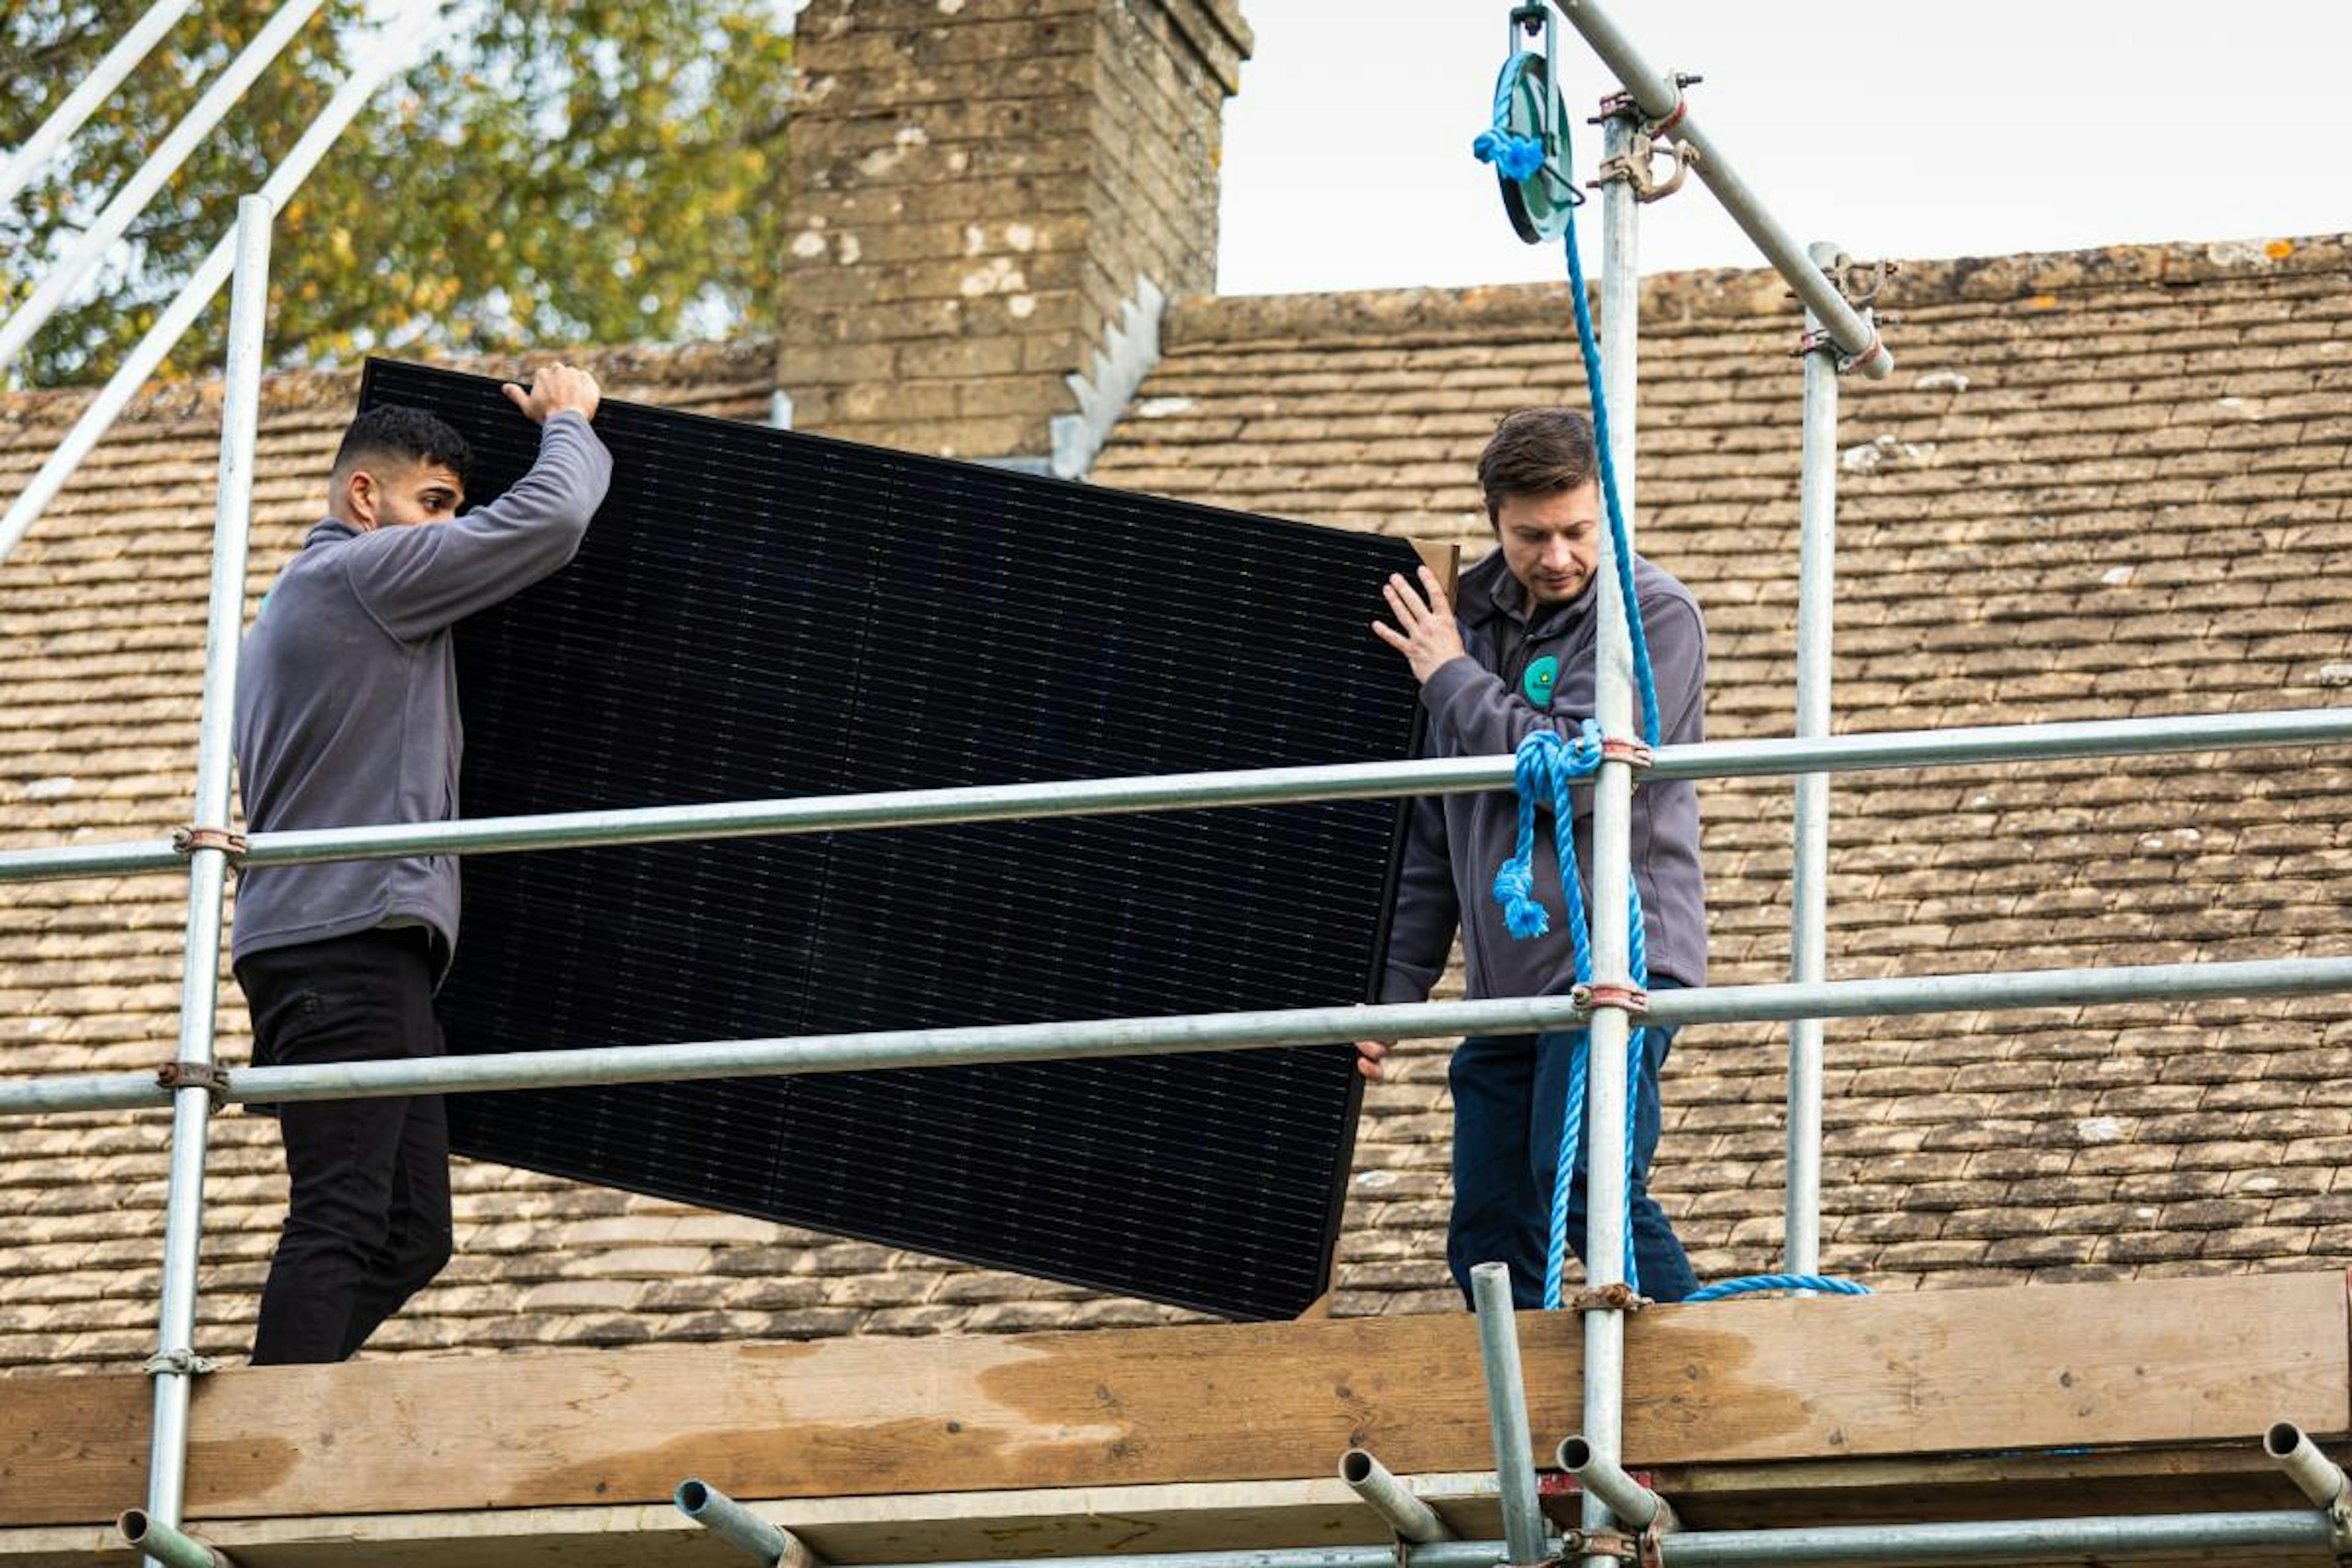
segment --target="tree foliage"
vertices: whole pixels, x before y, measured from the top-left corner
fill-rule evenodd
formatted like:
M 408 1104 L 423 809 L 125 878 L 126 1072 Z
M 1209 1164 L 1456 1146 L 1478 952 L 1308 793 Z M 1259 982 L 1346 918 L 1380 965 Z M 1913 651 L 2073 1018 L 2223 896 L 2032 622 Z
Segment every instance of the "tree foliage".
M 790 42 L 772 0 L 452 0 L 422 62 L 381 91 L 282 211 L 272 245 L 272 359 L 310 364 L 422 344 L 477 351 L 672 340 L 758 328 L 768 320 L 781 231 Z M 54 318 L 16 369 L 33 385 L 100 380 L 111 372 L 234 219 L 236 196 L 257 188 L 329 99 L 353 58 L 382 43 L 369 19 L 383 0 L 331 0 L 170 184 L 72 305 Z M 0 221 L 0 288 L 12 310 L 273 11 L 279 0 L 206 0 L 194 9 Z M 0 146 L 18 145 L 145 8 L 150 0 L 23 0 L 0 10 Z M 201 374 L 221 363 L 226 291 L 172 358 L 171 372 Z

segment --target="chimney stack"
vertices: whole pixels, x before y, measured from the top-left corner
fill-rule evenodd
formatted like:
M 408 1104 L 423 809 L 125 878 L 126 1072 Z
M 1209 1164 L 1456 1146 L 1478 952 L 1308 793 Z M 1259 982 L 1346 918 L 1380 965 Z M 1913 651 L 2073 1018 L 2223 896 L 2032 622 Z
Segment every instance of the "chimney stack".
M 1169 296 L 1214 291 L 1221 117 L 1252 40 L 1233 0 L 813 0 L 796 22 L 799 79 L 790 131 L 793 209 L 783 264 L 779 380 L 796 427 L 871 443 L 1079 476 L 1157 353 L 1159 313 Z

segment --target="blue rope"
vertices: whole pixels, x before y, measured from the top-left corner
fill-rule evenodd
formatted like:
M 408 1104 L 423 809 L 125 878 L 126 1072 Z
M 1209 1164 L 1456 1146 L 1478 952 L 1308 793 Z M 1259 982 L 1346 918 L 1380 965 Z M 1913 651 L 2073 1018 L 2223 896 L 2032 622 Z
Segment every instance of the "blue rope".
M 1742 1295 L 1780 1291 L 1811 1290 L 1828 1294 L 1860 1296 L 1874 1294 L 1868 1286 L 1853 1281 L 1831 1277 L 1785 1274 L 1770 1274 L 1734 1279 L 1707 1286 L 1684 1299 L 1685 1304 L 1715 1300 Z
M 1612 546 L 1612 556 L 1626 619 L 1635 679 L 1641 696 L 1644 741 L 1654 748 L 1660 743 L 1660 722 L 1654 675 L 1635 586 L 1633 555 L 1613 463 L 1604 382 L 1580 256 L 1574 216 L 1570 209 L 1565 239 L 1575 318 L 1589 390 L 1600 476 Z
M 1548 1241 L 1544 1303 L 1547 1310 L 1558 1310 L 1564 1300 L 1565 1262 L 1569 1250 L 1567 1226 L 1572 1181 L 1579 1157 L 1580 1131 L 1586 1103 L 1589 1058 L 1589 1031 L 1574 1030 L 1570 1041 L 1570 1056 L 1565 1112 L 1557 1160 Z
M 1573 840 L 1572 784 L 1597 773 L 1602 750 L 1598 721 L 1587 719 L 1572 742 L 1550 730 L 1535 730 L 1517 747 L 1514 772 L 1519 807 L 1514 854 L 1496 870 L 1492 890 L 1513 938 L 1524 940 L 1546 934 L 1550 920 L 1534 890 L 1533 850 L 1538 804 L 1550 805 L 1578 984 L 1592 983 L 1591 944 Z M 1660 744 L 1661 728 L 1654 670 L 1641 616 L 1631 544 L 1612 453 L 1605 385 L 1578 243 L 1572 198 L 1568 209 L 1565 245 L 1579 342 L 1589 388 L 1599 473 L 1641 705 L 1643 740 L 1653 748 Z M 1563 1301 L 1568 1215 L 1588 1090 L 1590 1031 L 1576 1030 L 1571 1037 L 1567 1100 L 1556 1166 L 1546 1269 L 1545 1303 L 1556 1310 Z M 1508 116 L 1517 51 L 1497 79 L 1491 127 L 1474 141 L 1473 153 L 1509 180 L 1526 180 L 1546 166 L 1544 144 L 1509 130 Z M 1638 1024 L 1629 1030 L 1625 1136 L 1625 1281 L 1639 1289 L 1631 1215 L 1640 1073 L 1646 1069 L 1646 1029 Z M 1724 1281 L 1685 1298 L 1696 1302 L 1766 1290 L 1812 1289 L 1832 1294 L 1870 1294 L 1867 1286 L 1818 1276 L 1767 1275 Z M 1637 884 L 1630 884 L 1629 969 L 1635 986 L 1647 988 L 1646 925 Z M 1562 127 L 1560 161 L 1573 162 L 1566 127 Z M 1565 188 L 1580 198 L 1572 179 Z

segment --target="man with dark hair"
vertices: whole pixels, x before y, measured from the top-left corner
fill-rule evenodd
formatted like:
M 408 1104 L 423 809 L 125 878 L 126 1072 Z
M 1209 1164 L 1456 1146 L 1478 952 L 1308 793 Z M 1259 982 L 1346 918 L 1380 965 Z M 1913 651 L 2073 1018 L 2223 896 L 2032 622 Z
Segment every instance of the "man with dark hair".
M 1581 413 L 1534 407 L 1507 416 L 1479 458 L 1478 475 L 1499 547 L 1461 576 L 1458 610 L 1426 567 L 1418 586 L 1392 575 L 1384 593 L 1395 625 L 1375 620 L 1373 632 L 1406 658 L 1422 684 L 1433 755 L 1512 753 L 1529 732 L 1547 728 L 1572 740 L 1595 706 L 1599 543 L 1604 521 L 1591 426 Z M 1561 1033 L 1465 1039 L 1449 1070 L 1455 1112 L 1449 1264 L 1467 1300 L 1474 1264 L 1507 1262 L 1518 1306 L 1540 1306 L 1572 1036 Z M 1421 1002 L 1442 974 L 1459 926 L 1470 999 L 1566 994 L 1576 980 L 1567 921 L 1556 917 L 1543 937 L 1515 939 L 1490 891 L 1496 869 L 1516 851 L 1517 802 L 1507 793 L 1418 798 L 1412 813 L 1381 1001 Z M 1644 780 L 1633 793 L 1631 862 L 1643 911 L 1651 988 L 1705 983 L 1706 938 L 1696 793 L 1689 782 Z M 1693 595 L 1668 573 L 1636 556 L 1635 585 L 1654 675 L 1663 744 L 1702 740 L 1706 638 Z M 1645 1183 L 1661 1127 L 1658 1078 L 1675 1031 L 1652 1028 L 1636 1081 L 1632 1218 L 1637 1268 L 1644 1295 L 1676 1301 L 1697 1288 L 1686 1256 Z M 1549 823 L 1535 834 L 1536 891 L 1550 910 L 1562 910 L 1561 876 Z M 1591 876 L 1591 790 L 1577 789 L 1574 832 L 1580 871 Z M 1580 1161 L 1571 1193 L 1568 1236 L 1582 1255 L 1586 1175 Z M 1363 1041 L 1360 1068 L 1376 1080 L 1385 1045 Z
M 461 742 L 450 627 L 557 571 L 572 558 L 610 480 L 611 458 L 591 427 L 601 393 L 588 373 L 556 363 L 504 394 L 543 431 L 534 467 L 497 501 L 460 517 L 472 456 L 459 434 L 425 410 L 390 405 L 362 413 L 347 431 L 331 468 L 328 513 L 279 575 L 243 644 L 234 737 L 247 823 L 257 832 L 455 818 Z M 458 868 L 454 857 L 426 857 L 250 868 L 239 879 L 232 953 L 253 1019 L 257 1066 L 439 1056 L 444 1048 L 432 1002 L 458 933 Z M 289 1208 L 262 1296 L 255 1363 L 340 1362 L 446 1264 L 452 1246 L 446 1126 L 439 1096 L 289 1103 L 278 1111 L 290 1184 Z

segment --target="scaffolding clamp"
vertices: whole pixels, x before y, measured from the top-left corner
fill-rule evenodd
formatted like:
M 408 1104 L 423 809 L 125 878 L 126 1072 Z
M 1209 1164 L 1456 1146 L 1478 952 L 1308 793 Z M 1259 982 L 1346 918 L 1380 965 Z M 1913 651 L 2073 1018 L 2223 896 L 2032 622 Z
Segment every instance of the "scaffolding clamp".
M 148 1358 L 141 1366 L 141 1372 L 149 1377 L 168 1374 L 189 1376 L 208 1374 L 218 1370 L 218 1363 L 190 1349 L 179 1349 L 168 1352 L 161 1352 Z
M 1602 760 L 1624 763 L 1638 770 L 1649 768 L 1654 762 L 1654 749 L 1642 741 L 1627 738 L 1606 738 L 1601 742 L 1601 753 Z
M 1597 177 L 1587 184 L 1596 190 L 1619 182 L 1629 184 L 1636 202 L 1647 204 L 1662 200 L 1680 190 L 1690 170 L 1702 161 L 1698 149 L 1685 142 L 1657 143 L 1647 131 L 1638 131 L 1623 154 L 1603 160 L 1597 168 Z M 1662 181 L 1654 171 L 1654 159 L 1663 152 L 1672 162 L 1672 173 Z
M 1802 360 L 1816 353 L 1828 353 L 1832 356 L 1837 373 L 1842 374 L 1884 353 L 1883 340 L 1878 331 L 1879 321 L 1874 312 L 1864 307 L 1860 312 L 1863 321 L 1871 330 L 1871 340 L 1860 353 L 1848 354 L 1839 348 L 1832 333 L 1825 328 L 1809 327 L 1801 333 L 1797 347 L 1789 355 L 1793 360 Z
M 1653 1303 L 1628 1284 L 1619 1281 L 1595 1288 L 1583 1289 L 1569 1294 L 1562 1305 L 1565 1310 L 1579 1311 L 1602 1310 L 1636 1313 Z
M 1625 1011 L 1637 1020 L 1645 1016 L 1650 998 L 1646 989 L 1629 984 L 1595 982 L 1575 985 L 1570 994 L 1571 1002 L 1578 1011 L 1586 1013 L 1603 1008 L 1612 1008 Z
M 161 1088 L 176 1092 L 184 1089 L 201 1088 L 207 1093 L 216 1111 L 226 1102 L 230 1085 L 228 1069 L 208 1062 L 173 1061 L 161 1065 L 156 1070 L 156 1081 Z
M 175 852 L 184 856 L 208 849 L 223 852 L 232 865 L 239 863 L 248 848 L 247 837 L 225 828 L 185 825 L 175 827 L 173 836 L 173 847 Z
M 1563 1531 L 1561 1542 L 1563 1560 L 1580 1557 L 1609 1556 L 1629 1563 L 1646 1563 L 1642 1542 L 1635 1537 L 1617 1531 L 1572 1529 Z

